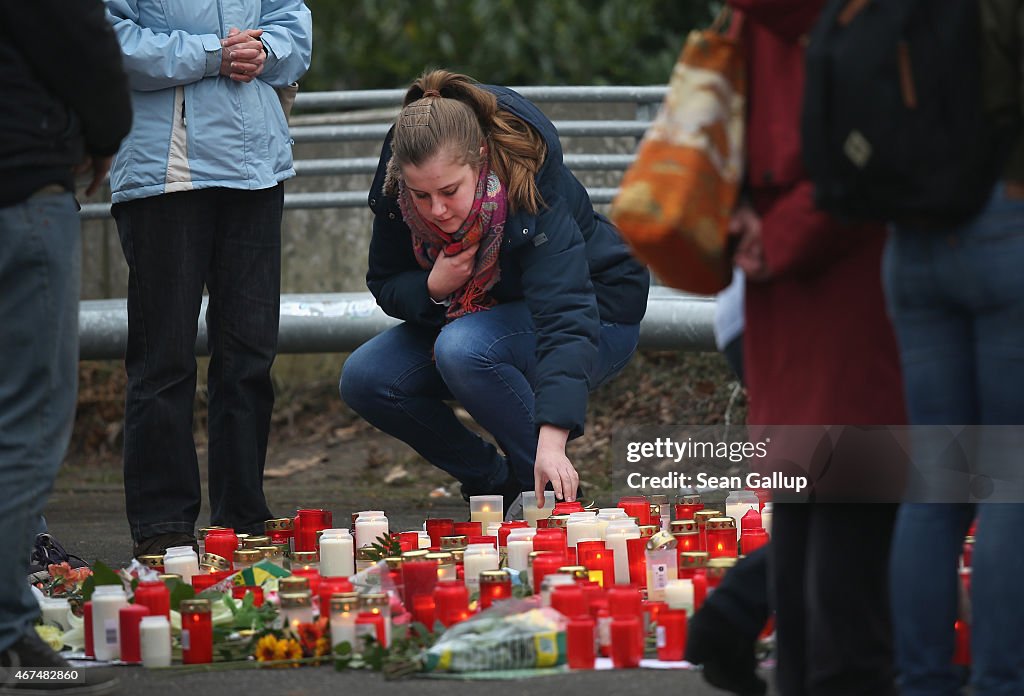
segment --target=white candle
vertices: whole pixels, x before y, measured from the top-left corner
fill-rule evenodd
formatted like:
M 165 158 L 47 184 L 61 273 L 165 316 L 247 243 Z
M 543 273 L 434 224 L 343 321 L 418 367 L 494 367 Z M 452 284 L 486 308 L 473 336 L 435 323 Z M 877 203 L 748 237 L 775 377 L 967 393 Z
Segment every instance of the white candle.
M 320 574 L 324 577 L 348 577 L 354 574 L 354 541 L 346 528 L 344 534 L 336 533 L 322 535 L 320 542 Z
M 157 667 L 168 667 L 171 663 L 171 628 L 167 618 L 163 614 L 142 617 L 140 624 L 140 642 L 142 663 L 144 667 L 150 668 Z
M 760 505 L 757 495 L 751 491 L 740 490 L 730 492 L 726 500 L 725 512 L 726 516 L 731 517 L 735 520 L 736 532 L 736 537 L 738 541 L 741 531 L 741 519 L 746 512 L 751 509 L 758 510 Z
M 93 608 L 93 635 L 94 653 L 97 660 L 108 661 L 120 658 L 119 609 L 123 606 L 128 606 L 127 598 L 123 589 L 120 585 L 99 585 L 95 589 L 91 599 Z
M 533 543 L 532 538 L 523 538 L 513 539 L 510 537 L 507 543 L 507 567 L 525 573 L 528 569 L 529 554 L 533 551 Z
M 601 539 L 605 539 L 606 530 L 609 523 L 615 520 L 629 519 L 624 509 L 616 507 L 617 508 L 603 508 L 599 510 L 597 514 L 598 526 L 598 532 Z
M 464 571 L 464 582 L 470 593 L 479 592 L 479 585 L 480 573 L 486 570 L 497 570 L 499 566 L 499 553 L 491 544 L 469 544 L 465 551 L 463 559 Z
M 388 536 L 389 532 L 388 518 L 383 515 L 365 515 L 361 512 L 355 523 L 355 544 L 356 548 L 361 548 L 376 543 L 378 538 Z
M 694 614 L 694 589 L 692 579 L 685 578 L 680 579 L 669 580 L 664 589 L 665 601 L 670 609 L 682 609 L 686 610 L 688 618 Z
M 175 574 L 180 575 L 184 583 L 190 584 L 193 576 L 200 573 L 198 557 L 194 550 L 190 547 L 172 547 L 168 548 L 164 556 L 164 572 L 168 574 Z
M 485 535 L 497 537 L 498 536 L 498 532 L 501 526 L 501 522 L 493 522 L 489 523 L 484 531 Z
M 330 615 L 331 640 L 332 648 L 343 642 L 348 642 L 353 649 L 360 647 L 356 645 L 356 617 L 355 600 L 347 600 L 343 601 L 333 600 Z
M 522 495 L 522 500 L 524 520 L 528 523 L 530 527 L 536 528 L 538 519 L 547 519 L 551 515 L 555 502 L 554 491 L 545 491 L 544 502 L 544 507 L 539 509 L 536 505 L 537 498 L 534 491 L 525 491 Z
M 482 528 L 485 530 L 488 524 L 495 523 L 501 524 L 503 517 L 503 498 L 499 495 L 482 495 L 478 496 L 470 496 L 470 522 L 482 522 Z
M 71 628 L 70 622 L 68 618 L 68 613 L 70 609 L 68 600 L 64 598 L 54 598 L 44 597 L 39 599 L 42 618 L 45 624 L 57 626 L 65 632 Z
M 599 538 L 602 526 L 597 519 L 596 513 L 590 512 L 575 512 L 571 513 L 566 525 L 566 534 L 567 546 L 575 548 L 579 539 Z
M 625 520 L 614 520 L 607 525 L 605 539 L 606 547 L 614 552 L 615 584 L 630 584 L 628 554 L 626 540 L 630 538 L 640 538 L 639 527 L 630 519 Z
M 431 546 L 431 540 L 428 532 L 424 531 L 418 531 L 418 549 L 429 549 Z
M 773 515 L 773 503 L 767 502 L 761 512 L 761 520 L 763 529 L 771 536 L 771 530 Z

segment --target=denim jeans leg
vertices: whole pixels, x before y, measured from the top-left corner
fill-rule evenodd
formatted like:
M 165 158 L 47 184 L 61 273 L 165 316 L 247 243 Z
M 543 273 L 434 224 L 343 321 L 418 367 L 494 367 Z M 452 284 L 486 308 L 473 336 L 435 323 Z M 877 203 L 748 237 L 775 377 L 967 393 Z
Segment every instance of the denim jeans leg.
M 339 387 L 343 401 L 372 425 L 406 443 L 431 464 L 443 470 L 464 484 L 469 491 L 487 491 L 507 470 L 504 458 L 493 445 L 464 427 L 445 402 L 453 398 L 438 372 L 432 353 L 437 330 L 407 323 L 391 328 L 359 347 L 345 361 Z
M 212 524 L 234 528 L 247 533 L 262 533 L 265 520 L 272 517 L 263 492 L 263 478 L 274 395 L 270 371 L 276 355 L 279 323 L 283 185 L 255 191 L 215 189 L 217 221 L 214 246 L 207 279 L 210 298 L 206 316 L 211 357 L 208 372 L 209 404 L 209 493 Z
M 195 343 L 205 275 L 212 248 L 214 222 L 208 190 L 166 194 L 117 204 L 112 208 L 129 270 L 128 305 L 129 332 L 125 363 L 128 377 L 124 437 L 124 464 L 126 511 L 133 538 L 138 541 L 166 532 L 192 533 L 201 503 L 201 487 L 192 428 L 196 381 Z
M 0 610 L 0 650 L 6 649 L 31 627 L 40 610 L 26 580 L 29 557 L 45 503 L 66 450 L 72 427 L 77 393 L 78 343 L 78 310 L 81 246 L 79 217 L 71 194 L 38 196 L 0 210 L 0 336 L 0 352 L 5 362 L 0 384 L 0 514 L 5 526 L 5 543 L 0 546 Z

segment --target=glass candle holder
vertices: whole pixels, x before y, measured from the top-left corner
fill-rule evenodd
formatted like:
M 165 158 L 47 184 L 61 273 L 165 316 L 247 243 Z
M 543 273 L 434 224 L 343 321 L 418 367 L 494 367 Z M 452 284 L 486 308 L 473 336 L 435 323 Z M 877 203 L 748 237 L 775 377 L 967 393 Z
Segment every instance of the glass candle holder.
M 736 521 L 731 517 L 710 518 L 706 524 L 707 550 L 710 558 L 738 557 L 738 547 L 736 529 Z
M 524 491 L 522 494 L 522 500 L 524 521 L 531 527 L 537 528 L 540 520 L 545 520 L 552 514 L 555 503 L 555 496 L 553 491 L 544 491 L 544 497 L 542 500 L 543 506 L 538 508 L 537 504 L 538 500 L 534 491 Z
M 565 530 L 561 528 L 546 528 L 544 529 L 538 529 L 536 534 L 533 538 L 533 549 L 536 551 L 544 551 L 553 552 L 558 554 L 565 555 L 567 547 Z
M 392 537 L 398 541 L 400 548 L 402 552 L 415 550 L 419 549 L 419 533 L 415 531 L 405 531 L 392 534 Z
M 533 557 L 531 572 L 534 591 L 535 594 L 540 594 L 541 586 L 543 580 L 546 576 L 557 572 L 559 567 L 563 565 L 565 561 L 564 555 L 557 553 L 548 551 L 539 553 Z
M 171 663 L 171 628 L 168 618 L 162 615 L 150 615 L 142 618 L 139 625 L 141 661 L 144 667 L 149 668 L 169 667 Z
M 182 661 L 183 664 L 204 664 L 212 662 L 212 621 L 210 600 L 205 599 L 193 599 L 180 601 Z
M 149 554 L 136 557 L 136 560 L 145 567 L 150 569 L 159 574 L 164 572 L 164 558 L 163 554 Z
M 384 648 L 390 646 L 392 638 L 390 599 L 387 593 L 367 593 L 360 596 L 360 611 L 382 617 L 384 628 L 384 635 L 383 639 L 377 638 Z
M 333 515 L 331 511 L 322 509 L 299 509 L 295 518 L 293 545 L 293 550 L 307 552 L 316 550 L 317 531 L 333 528 Z
M 759 509 L 751 508 L 745 512 L 740 520 L 740 534 L 749 530 L 763 529 L 761 514 Z
M 583 590 L 580 586 L 573 584 L 571 585 L 565 585 L 554 588 L 551 595 L 551 607 L 559 612 L 568 619 L 575 617 L 589 615 L 589 608 L 586 602 Z
M 577 554 L 577 558 L 580 564 L 589 567 L 588 562 L 595 553 L 602 551 L 606 549 L 605 541 L 602 539 L 579 539 L 576 544 Z
M 208 532 L 205 541 L 205 552 L 200 561 L 202 567 L 203 560 L 211 555 L 217 556 L 225 560 L 228 564 L 227 569 L 231 569 L 231 563 L 234 553 L 239 547 L 238 537 L 233 529 L 213 529 Z M 217 570 L 223 569 L 218 567 Z
M 611 655 L 614 668 L 621 669 L 638 667 L 642 656 L 642 642 L 643 638 L 640 620 L 636 617 L 613 617 L 611 623 Z
M 331 577 L 329 578 L 321 577 L 317 593 L 320 616 L 328 616 L 330 611 L 330 603 L 333 596 L 337 594 L 345 594 L 353 591 L 354 587 L 348 578 L 342 577 Z
M 695 551 L 688 551 L 679 554 L 679 569 L 678 574 L 679 578 L 692 578 L 696 569 L 703 569 L 706 565 L 708 558 L 707 552 Z
M 97 659 L 107 661 L 120 658 L 119 617 L 120 608 L 127 605 L 127 598 L 123 589 L 120 585 L 99 585 L 94 590 L 91 601 L 92 605 L 92 627 L 94 652 Z
M 481 536 L 483 533 L 483 525 L 478 521 L 471 521 L 467 522 L 454 522 L 454 536 Z
M 218 526 L 209 526 L 207 527 L 202 527 L 198 529 L 196 535 L 198 551 L 198 555 L 201 556 L 206 552 L 205 544 L 205 540 L 211 531 L 218 530 L 225 530 L 229 528 Z
M 702 510 L 704 506 L 702 502 L 699 494 L 690 494 L 677 497 L 673 512 L 673 516 L 675 520 L 692 519 L 696 512 Z
M 184 546 L 180 547 L 169 547 L 164 554 L 164 573 L 179 575 L 183 582 L 190 583 L 192 576 L 200 572 L 199 557 L 191 546 Z
M 709 519 L 716 518 L 724 516 L 720 510 L 716 510 L 702 509 L 694 514 L 694 519 L 697 523 L 699 535 L 698 539 L 699 543 L 698 550 L 703 551 L 707 551 L 706 524 Z
M 134 598 L 134 604 L 147 607 L 149 615 L 162 615 L 169 618 L 170 604 L 170 593 L 166 584 L 161 581 L 140 581 L 135 589 Z
M 440 621 L 445 627 L 449 627 L 469 617 L 469 593 L 465 584 L 454 580 L 450 581 L 439 581 L 434 591 L 434 599 L 436 619 Z
M 608 608 L 611 616 L 616 617 L 630 616 L 637 617 L 642 616 L 642 595 L 638 588 L 632 585 L 617 585 L 607 591 Z
M 640 537 L 626 539 L 626 545 L 628 557 L 629 577 L 629 583 L 630 583 L 642 588 L 647 586 L 646 561 L 647 538 Z
M 453 534 L 453 535 L 441 537 L 440 551 L 449 551 L 455 549 L 464 549 L 468 544 L 468 536 L 460 534 Z
M 254 549 L 239 549 L 234 552 L 233 563 L 235 572 L 250 568 L 262 559 L 262 553 Z
M 569 515 L 575 512 L 583 512 L 585 509 L 581 501 L 561 501 L 555 503 L 552 513 L 554 515 Z
M 386 628 L 384 619 L 381 615 L 363 611 L 360 611 L 357 615 L 355 623 L 356 640 L 359 647 L 361 648 L 363 644 L 363 636 L 371 636 L 375 641 L 383 646 L 386 640 Z
M 241 544 L 242 548 L 249 549 L 255 549 L 262 546 L 267 546 L 271 545 L 270 537 L 264 534 L 265 535 L 253 535 L 248 537 Z
M 354 540 L 347 529 L 339 529 L 325 534 L 320 541 L 320 572 L 322 577 L 336 577 L 347 578 L 355 573 L 354 554 Z
M 662 661 L 682 661 L 686 645 L 687 613 L 681 610 L 671 609 L 659 612 L 655 636 L 658 659 Z
M 426 554 L 426 559 L 434 562 L 438 581 L 457 580 L 456 565 L 452 553 L 447 551 L 440 552 L 430 552 Z
M 625 496 L 619 499 L 618 507 L 624 509 L 629 516 L 635 519 L 638 525 L 650 525 L 650 504 L 647 498 L 643 496 Z
M 509 536 L 506 543 L 506 567 L 514 569 L 520 572 L 525 572 L 528 568 L 528 559 L 529 553 L 533 551 L 533 536 L 537 531 L 530 527 L 520 530 L 514 530 Z
M 356 616 L 359 610 L 359 598 L 357 592 L 333 594 L 329 602 L 330 611 L 330 620 L 331 640 L 332 648 L 346 641 L 354 650 L 356 646 L 356 635 L 355 626 Z
M 498 547 L 503 548 L 507 546 L 507 540 L 509 536 L 514 529 L 522 529 L 529 528 L 529 526 L 525 521 L 517 520 L 502 522 L 498 530 L 497 535 Z
M 303 567 L 301 568 L 293 568 L 292 571 L 293 576 L 303 577 L 308 581 L 309 591 L 312 595 L 318 595 L 320 591 L 321 577 L 317 569 Z
M 280 607 L 280 616 L 284 626 L 297 634 L 297 629 L 300 624 L 312 623 L 313 617 L 312 597 L 310 593 L 286 593 L 279 595 Z
M 602 549 L 592 553 L 588 561 L 584 564 L 588 569 L 588 578 L 602 588 L 611 587 L 615 582 L 616 573 L 615 562 L 615 552 L 610 549 Z
M 302 571 L 314 570 L 319 571 L 319 559 L 316 551 L 297 551 L 292 554 L 290 565 L 290 570 L 294 573 L 295 570 L 304 570 Z
M 454 521 L 450 518 L 427 518 L 425 521 L 425 528 L 430 538 L 431 546 L 437 548 L 441 548 L 441 537 L 454 536 Z
M 403 553 L 402 576 L 407 607 L 414 605 L 416 598 L 420 596 L 432 596 L 437 580 L 437 562 L 426 558 L 428 552 L 424 550 Z
M 277 518 L 265 521 L 264 526 L 266 534 L 269 537 L 271 545 L 285 545 L 291 548 L 294 534 L 294 520 L 291 518 Z
M 761 528 L 746 530 L 741 534 L 740 543 L 741 550 L 744 555 L 748 555 L 767 544 L 769 540 L 769 536 L 765 530 Z
M 501 523 L 503 518 L 503 497 L 500 495 L 479 495 L 475 496 L 470 496 L 469 502 L 470 506 L 470 522 L 480 522 L 483 528 L 492 523 Z
M 428 631 L 433 631 L 436 618 L 436 613 L 435 602 L 432 594 L 427 595 L 418 595 L 413 599 L 412 606 L 412 612 L 413 620 L 424 625 Z
M 659 532 L 647 540 L 646 549 L 646 585 L 649 599 L 653 601 L 664 601 L 664 590 L 668 582 L 678 577 L 678 562 L 675 537 L 666 532 Z
M 150 615 L 148 607 L 137 604 L 129 604 L 120 608 L 118 614 L 120 649 L 120 660 L 126 663 L 136 664 L 142 662 L 139 625 L 143 617 Z
M 499 566 L 499 555 L 497 549 L 489 544 L 470 544 L 464 552 L 464 574 L 465 584 L 470 593 L 478 593 L 480 588 L 480 574 L 485 571 L 497 570 Z M 444 579 L 439 576 L 439 580 Z
M 506 570 L 486 570 L 481 572 L 479 582 L 480 594 L 479 598 L 481 610 L 487 609 L 496 601 L 510 598 L 512 594 L 512 588 L 511 577 Z

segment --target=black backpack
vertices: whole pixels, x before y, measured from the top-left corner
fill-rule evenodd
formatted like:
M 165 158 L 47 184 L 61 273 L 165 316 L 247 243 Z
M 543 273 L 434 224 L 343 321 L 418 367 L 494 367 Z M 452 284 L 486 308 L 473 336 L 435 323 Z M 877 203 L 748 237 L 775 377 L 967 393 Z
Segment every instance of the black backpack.
M 806 51 L 806 82 L 802 118 L 802 150 L 807 170 L 815 186 L 816 205 L 843 218 L 892 221 L 935 227 L 951 226 L 976 214 L 987 200 L 1002 167 L 1008 136 L 990 127 L 983 114 L 981 88 L 981 38 L 979 8 L 976 0 L 829 0 L 813 30 Z

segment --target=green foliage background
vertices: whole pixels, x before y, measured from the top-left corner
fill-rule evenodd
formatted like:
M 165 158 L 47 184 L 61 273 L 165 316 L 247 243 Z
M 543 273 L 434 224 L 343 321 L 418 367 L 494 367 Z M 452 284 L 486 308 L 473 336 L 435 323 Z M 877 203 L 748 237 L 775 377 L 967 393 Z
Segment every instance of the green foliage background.
M 305 0 L 313 13 L 314 33 L 313 65 L 303 81 L 303 91 L 403 87 L 427 67 L 442 67 L 466 73 L 482 81 L 510 85 L 664 84 L 688 30 L 710 23 L 722 3 L 708 0 Z

